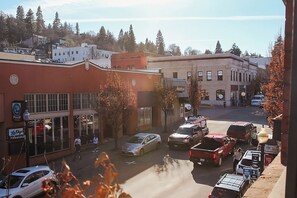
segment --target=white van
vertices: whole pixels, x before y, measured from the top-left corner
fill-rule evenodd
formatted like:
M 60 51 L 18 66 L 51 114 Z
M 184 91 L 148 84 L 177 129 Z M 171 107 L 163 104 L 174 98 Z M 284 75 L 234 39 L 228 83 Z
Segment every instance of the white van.
M 251 101 L 251 106 L 255 106 L 259 107 L 262 101 L 263 103 L 264 99 L 264 95 L 254 95 L 254 96 Z

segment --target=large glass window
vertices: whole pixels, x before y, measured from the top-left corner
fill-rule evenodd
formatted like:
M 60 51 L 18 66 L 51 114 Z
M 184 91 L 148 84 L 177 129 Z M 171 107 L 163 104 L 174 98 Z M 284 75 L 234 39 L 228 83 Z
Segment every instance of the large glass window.
M 67 110 L 68 110 L 68 94 L 59 94 L 59 109 L 60 111 Z
M 48 94 L 48 110 L 49 112 L 53 111 L 57 111 L 58 109 L 58 105 L 57 96 L 59 95 L 55 94 Z
M 138 127 L 147 125 L 151 125 L 152 123 L 152 107 L 141 107 L 143 108 L 138 108 Z
M 95 132 L 94 121 L 94 116 L 93 114 L 90 114 L 86 115 L 76 115 L 73 117 L 74 121 L 74 136 L 76 137 L 80 136 L 82 144 L 92 143 L 92 140 Z M 98 126 L 97 127 L 98 129 Z
M 36 94 L 36 110 L 37 114 L 39 112 L 46 112 L 46 94 Z
M 76 93 L 74 94 L 73 95 L 73 108 L 76 109 L 81 109 L 81 94 L 80 93 Z

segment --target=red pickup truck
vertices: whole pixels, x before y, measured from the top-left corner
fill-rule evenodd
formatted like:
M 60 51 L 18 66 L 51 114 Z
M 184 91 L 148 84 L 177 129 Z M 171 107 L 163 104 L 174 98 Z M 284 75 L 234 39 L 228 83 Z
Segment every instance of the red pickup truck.
M 201 142 L 193 146 L 189 151 L 189 155 L 190 161 L 192 161 L 195 167 L 198 164 L 204 164 L 209 163 L 217 166 L 221 166 L 222 162 L 223 159 L 227 156 L 233 153 L 236 142 L 236 140 L 224 134 L 209 134 L 205 136 L 204 136 Z

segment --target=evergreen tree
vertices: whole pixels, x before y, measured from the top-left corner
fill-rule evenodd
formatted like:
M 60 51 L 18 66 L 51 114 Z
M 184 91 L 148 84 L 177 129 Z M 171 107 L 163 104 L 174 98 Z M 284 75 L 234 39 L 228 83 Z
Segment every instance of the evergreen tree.
M 205 54 L 212 54 L 212 52 L 208 49 L 206 49 L 204 53 Z
M 55 13 L 55 18 L 53 22 L 53 26 L 52 26 L 54 31 L 57 32 L 58 32 L 59 28 L 60 30 L 61 24 L 61 23 L 58 12 Z
M 7 28 L 5 16 L 4 14 L 0 12 L 0 43 L 6 40 L 7 37 L 6 36 Z
M 39 5 L 36 13 L 36 33 L 39 34 L 40 34 L 44 31 L 45 27 L 43 16 L 41 9 L 41 8 Z
M 24 40 L 25 38 L 25 32 L 26 34 L 25 28 L 26 30 L 25 17 L 24 10 L 22 6 L 18 6 L 17 9 L 16 17 L 17 29 L 17 33 L 16 31 L 17 36 L 17 40 L 20 41 Z
M 165 46 L 164 39 L 160 30 L 159 30 L 157 34 L 156 42 L 157 50 L 158 54 L 163 55 L 165 54 Z
M 136 48 L 136 41 L 132 25 L 131 23 L 129 30 L 128 37 L 129 35 L 128 40 L 128 46 L 127 51 L 130 52 L 135 52 Z
M 240 56 L 241 55 L 241 51 L 238 46 L 234 43 L 233 44 L 231 50 L 230 48 L 230 53 L 235 55 Z
M 106 48 L 107 36 L 106 31 L 104 27 L 105 26 L 101 26 L 101 28 L 100 28 L 97 40 L 97 45 L 99 49 L 104 49 Z
M 76 24 L 76 35 L 79 35 L 79 30 L 80 32 L 79 26 L 77 21 Z
M 33 35 L 35 32 L 35 23 L 34 14 L 32 10 L 30 9 L 29 9 L 26 15 L 25 21 L 26 25 L 26 28 L 27 38 L 32 37 L 33 37 Z
M 17 41 L 17 38 L 15 33 L 17 32 L 17 25 L 16 20 L 13 16 L 9 16 L 6 18 L 7 32 L 7 40 L 10 45 L 15 45 Z
M 124 38 L 124 34 L 123 29 L 121 29 L 118 36 L 118 40 L 117 43 L 120 50 L 121 51 L 125 51 Z
M 215 54 L 219 53 L 223 53 L 223 51 L 221 47 L 221 45 L 219 41 L 217 41 L 215 52 Z

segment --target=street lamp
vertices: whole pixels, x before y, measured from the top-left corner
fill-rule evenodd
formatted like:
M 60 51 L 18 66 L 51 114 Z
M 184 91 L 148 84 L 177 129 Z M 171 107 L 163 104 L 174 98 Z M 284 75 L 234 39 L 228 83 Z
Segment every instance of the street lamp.
M 30 119 L 30 114 L 27 109 L 26 109 L 24 113 L 23 114 L 23 119 L 25 122 L 25 131 L 26 135 L 25 133 L 26 150 L 26 165 L 28 168 L 29 164 L 29 140 L 28 127 L 28 123 Z
M 260 132 L 257 137 L 257 139 L 261 147 L 261 163 L 260 172 L 262 173 L 264 170 L 264 147 L 266 143 L 268 140 L 268 134 L 265 129 L 264 126 L 263 124 Z

